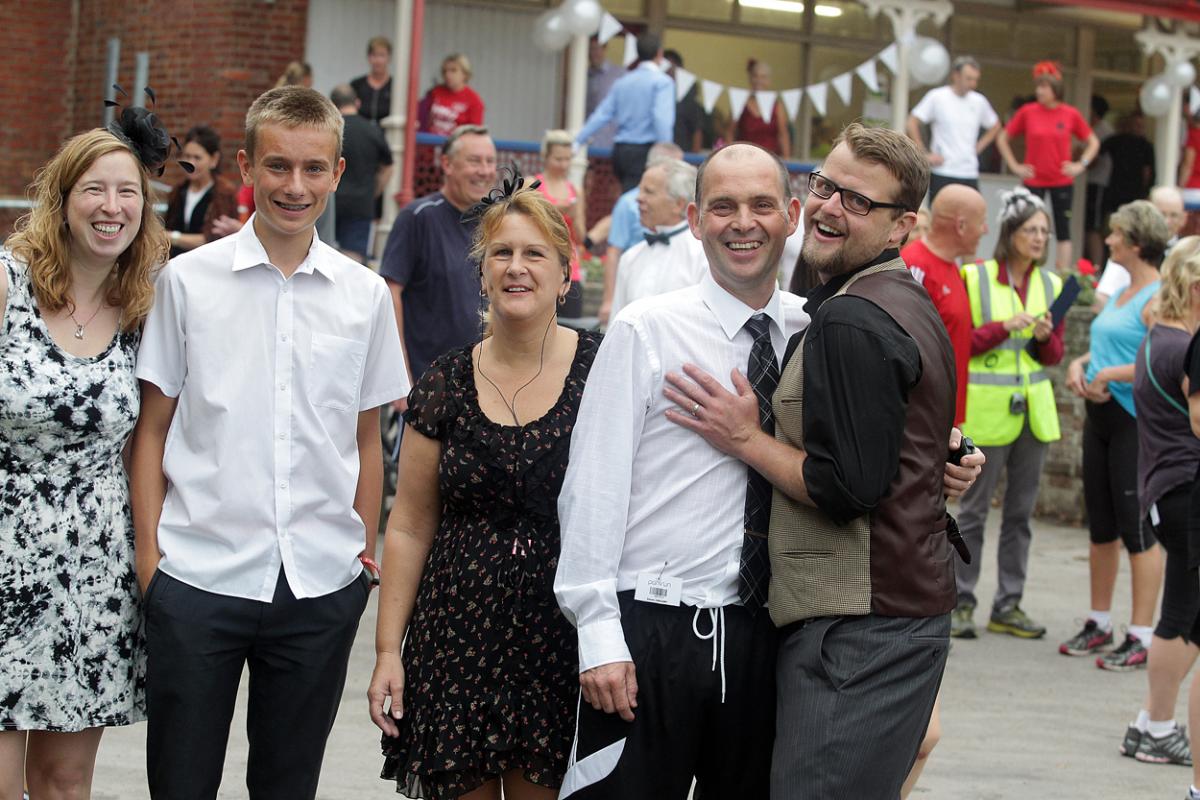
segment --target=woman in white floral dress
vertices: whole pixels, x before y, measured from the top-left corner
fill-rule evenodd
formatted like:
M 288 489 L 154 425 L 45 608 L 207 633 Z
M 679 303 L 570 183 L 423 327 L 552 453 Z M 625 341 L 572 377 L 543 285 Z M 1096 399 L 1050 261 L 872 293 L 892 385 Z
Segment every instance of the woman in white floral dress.
M 164 261 L 168 241 L 154 212 L 147 163 L 157 169 L 152 152 L 166 133 L 139 108 L 141 129 L 156 141 L 148 145 L 136 132 L 96 130 L 71 138 L 36 177 L 32 189 L 36 205 L 0 250 L 0 799 L 21 798 L 23 774 L 33 798 L 88 797 L 98 744 L 104 728 L 144 720 L 144 661 L 138 594 L 133 568 L 133 536 L 122 451 L 140 408 L 134 365 L 141 325 L 152 301 L 152 271 Z

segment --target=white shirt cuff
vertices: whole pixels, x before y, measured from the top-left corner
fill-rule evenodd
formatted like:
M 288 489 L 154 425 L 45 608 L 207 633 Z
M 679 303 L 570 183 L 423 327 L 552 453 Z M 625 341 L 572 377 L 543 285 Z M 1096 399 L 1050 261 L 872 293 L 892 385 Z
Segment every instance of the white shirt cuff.
M 611 663 L 633 660 L 626 643 L 620 619 L 605 619 L 578 628 L 580 672 Z

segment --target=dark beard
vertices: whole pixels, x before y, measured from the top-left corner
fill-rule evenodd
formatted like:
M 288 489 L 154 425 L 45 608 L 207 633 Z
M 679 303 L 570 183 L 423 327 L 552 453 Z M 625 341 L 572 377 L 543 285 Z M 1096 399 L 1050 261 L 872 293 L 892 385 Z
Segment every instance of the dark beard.
M 859 265 L 855 263 L 848 263 L 847 250 L 844 244 L 836 253 L 823 258 L 811 252 L 807 236 L 801 251 L 801 260 L 807 269 L 818 276 L 822 282 L 829 278 L 855 269 Z

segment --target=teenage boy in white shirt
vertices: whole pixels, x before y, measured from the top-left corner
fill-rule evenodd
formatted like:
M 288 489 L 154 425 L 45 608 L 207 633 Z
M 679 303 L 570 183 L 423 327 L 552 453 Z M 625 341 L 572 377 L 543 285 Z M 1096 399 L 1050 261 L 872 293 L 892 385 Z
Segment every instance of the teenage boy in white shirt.
M 153 798 L 215 798 L 221 778 L 229 728 L 243 666 L 250 667 L 247 785 L 252 800 L 314 798 L 326 741 L 343 692 L 348 656 L 371 586 L 359 560 L 373 554 L 383 480 L 378 408 L 408 393 L 408 379 L 388 291 L 382 279 L 320 241 L 313 228 L 343 174 L 342 117 L 327 98 L 304 87 L 281 87 L 259 96 L 246 115 L 246 149 L 237 154 L 243 180 L 254 187 L 256 214 L 240 232 L 175 258 L 160 275 L 138 355 L 143 404 L 133 443 L 131 472 L 138 576 L 143 593 L 149 656 L 147 758 L 150 793 Z

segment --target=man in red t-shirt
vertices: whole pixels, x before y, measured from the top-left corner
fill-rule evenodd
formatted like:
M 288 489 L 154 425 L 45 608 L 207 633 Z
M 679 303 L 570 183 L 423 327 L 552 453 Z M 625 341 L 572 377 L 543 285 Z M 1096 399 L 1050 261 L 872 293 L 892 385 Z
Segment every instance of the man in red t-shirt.
M 1034 68 L 1035 92 L 1036 101 L 1020 107 L 997 138 L 996 145 L 1008 167 L 1031 192 L 1047 201 L 1052 209 L 1056 242 L 1054 269 L 1061 270 L 1071 263 L 1070 209 L 1072 205 L 1074 181 L 1096 157 L 1100 148 L 1099 140 L 1077 109 L 1063 102 L 1063 81 L 1058 65 L 1052 62 L 1041 62 Z M 1025 141 L 1024 161 L 1019 163 L 1014 156 L 1011 140 L 1022 135 Z M 1072 159 L 1072 137 L 1085 142 L 1082 153 L 1077 161 Z
M 923 238 L 909 243 L 900 252 L 901 257 L 928 292 L 946 328 L 954 350 L 957 382 L 955 423 L 960 425 L 965 418 L 965 410 L 972 325 L 968 295 L 955 259 L 973 257 L 980 238 L 987 232 L 985 200 L 977 190 L 964 185 L 949 185 L 940 191 L 933 200 L 930 230 Z

